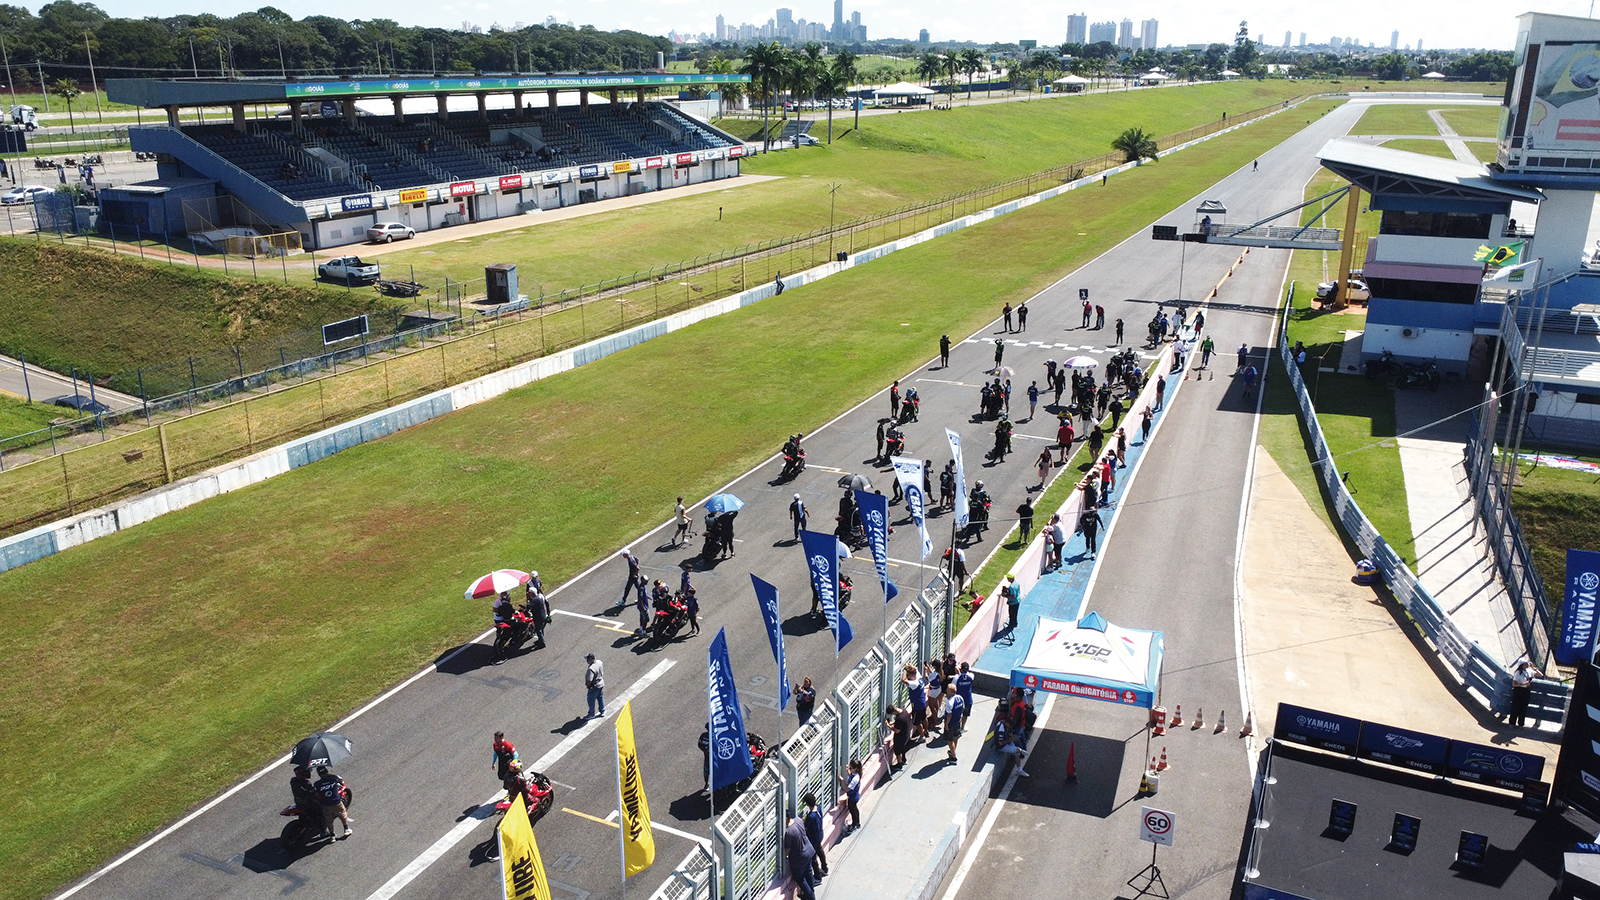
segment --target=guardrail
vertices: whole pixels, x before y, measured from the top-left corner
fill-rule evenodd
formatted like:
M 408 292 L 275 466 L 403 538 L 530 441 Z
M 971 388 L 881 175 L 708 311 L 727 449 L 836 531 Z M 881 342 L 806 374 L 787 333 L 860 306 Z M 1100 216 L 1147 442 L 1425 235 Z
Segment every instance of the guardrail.
M 1466 636 L 1364 514 L 1342 480 L 1331 451 L 1323 435 L 1309 391 L 1294 362 L 1286 331 L 1280 328 L 1278 351 L 1298 404 L 1301 421 L 1308 434 L 1314 458 L 1312 464 L 1330 500 L 1335 516 L 1346 535 L 1376 566 L 1395 599 L 1417 625 L 1425 638 L 1431 642 L 1451 673 L 1491 712 L 1504 713 L 1510 708 L 1511 675 L 1501 663 Z M 1571 689 L 1559 682 L 1538 678 L 1527 713 L 1532 721 L 1562 723 Z M 1540 644 L 1534 643 L 1528 649 L 1537 656 Z M 1542 646 L 1548 650 L 1548 637 Z
M 1493 461 L 1484 459 L 1484 453 L 1493 454 L 1493 444 L 1485 442 L 1480 421 L 1475 415 L 1466 450 L 1465 459 L 1471 486 L 1483 499 L 1478 512 L 1486 529 L 1486 539 L 1514 610 L 1531 658 L 1542 667 L 1549 654 L 1554 629 L 1544 585 L 1535 568 L 1531 552 L 1522 534 L 1520 524 L 1511 506 L 1509 494 L 1501 479 L 1501 470 Z M 1481 482 L 1487 476 L 1487 485 Z
M 929 641 L 944 632 L 931 626 L 945 621 L 947 587 L 942 575 L 927 586 L 891 625 L 885 635 L 841 681 L 832 698 L 818 705 L 810 721 L 779 747 L 769 747 L 769 762 L 725 812 L 720 812 L 713 828 L 716 853 L 698 844 L 653 896 L 651 900 L 758 900 L 787 879 L 782 846 L 786 809 L 807 793 L 815 794 L 829 819 L 824 827 L 835 832 L 844 824 L 834 801 L 841 795 L 839 778 L 851 760 L 863 761 L 862 791 L 870 791 L 885 765 L 886 711 L 890 705 L 906 705 L 905 688 L 897 674 L 903 666 L 943 656 L 949 645 Z

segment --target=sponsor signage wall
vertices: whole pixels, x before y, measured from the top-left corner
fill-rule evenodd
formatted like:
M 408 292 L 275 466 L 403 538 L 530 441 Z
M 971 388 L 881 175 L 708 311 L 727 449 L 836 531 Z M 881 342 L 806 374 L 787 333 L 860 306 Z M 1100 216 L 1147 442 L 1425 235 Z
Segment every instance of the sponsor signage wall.
M 567 75 L 491 78 L 462 78 L 320 82 L 294 83 L 285 86 L 285 96 L 289 98 L 448 92 L 457 91 L 465 92 L 530 89 L 595 88 L 616 88 L 733 83 L 750 83 L 750 76 L 735 74 L 644 74 L 632 75 L 616 74 L 612 75 Z
M 1373 722 L 1362 722 L 1357 757 L 1434 774 L 1443 774 L 1448 757 L 1450 741 L 1446 738 Z
M 1279 704 L 1273 738 L 1437 775 L 1510 790 L 1523 790 L 1541 780 L 1545 762 L 1543 757 L 1347 717 L 1287 704 Z M 1595 710 L 1591 722 L 1596 728 L 1596 739 L 1600 741 L 1600 710 Z M 1592 786 L 1600 809 L 1600 777 L 1596 777 Z M 1592 768 L 1600 776 L 1600 764 Z
M 340 204 L 342 210 L 346 212 L 368 210 L 373 207 L 373 199 L 371 195 L 362 195 L 358 196 L 345 197 L 341 199 Z
M 685 153 L 680 153 L 675 155 L 675 164 L 678 166 L 687 166 L 695 163 L 695 154 L 690 151 Z
M 466 182 L 450 184 L 450 197 L 458 197 L 475 195 L 478 191 L 478 185 L 474 182 Z
M 746 151 L 742 145 L 728 147 L 728 158 L 738 158 L 744 156 Z
M 426 202 L 429 197 L 429 191 L 425 188 L 403 190 L 399 192 L 399 200 L 403 203 L 419 203 Z
M 499 188 L 502 190 L 520 190 L 524 184 L 524 180 L 522 176 L 518 175 L 502 176 L 499 180 Z
M 613 164 L 612 169 L 612 173 L 629 173 L 633 171 L 633 165 L 631 161 L 621 161 Z
M 1131 690 L 1121 690 L 1108 686 L 1087 684 L 1044 676 L 1029 674 L 1023 677 L 1025 685 L 1031 688 L 1110 702 L 1115 702 L 1135 705 L 1140 701 L 1136 692 Z
M 1541 757 L 1496 747 L 1457 740 L 1452 742 L 1445 774 L 1450 778 L 1487 784 L 1512 790 L 1520 790 L 1529 784 L 1539 782 L 1542 777 L 1545 760 Z
M 542 173 L 542 182 L 546 185 L 557 185 L 568 182 L 571 176 L 569 171 L 561 170 L 563 171 L 550 171 Z
M 1554 783 L 1554 800 L 1568 804 L 1593 818 L 1600 817 L 1600 670 L 1589 660 L 1579 664 L 1564 730 Z
M 593 180 L 602 177 L 599 165 L 584 165 L 579 168 L 578 177 L 582 180 Z
M 1600 552 L 1568 549 L 1566 560 L 1567 585 L 1562 614 L 1562 626 L 1554 654 L 1557 662 L 1563 665 L 1573 665 L 1593 658 L 1596 642 L 1597 593 L 1600 593 Z
M 723 150 L 719 148 L 715 148 L 701 151 L 702 159 L 709 160 L 719 159 L 723 157 Z
M 1274 738 L 1353 756 L 1358 746 L 1361 720 L 1306 708 L 1280 703 L 1278 707 Z
M 657 169 L 662 168 L 665 164 L 665 158 L 660 156 L 647 158 L 645 161 L 645 169 Z

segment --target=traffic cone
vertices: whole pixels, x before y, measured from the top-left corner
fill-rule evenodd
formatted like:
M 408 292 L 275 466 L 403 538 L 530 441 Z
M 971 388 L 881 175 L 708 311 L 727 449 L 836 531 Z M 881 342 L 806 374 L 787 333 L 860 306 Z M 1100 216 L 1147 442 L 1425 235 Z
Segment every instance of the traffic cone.
M 1247 712 L 1247 719 L 1240 731 L 1240 736 L 1245 737 L 1253 735 L 1253 712 Z
M 1153 755 L 1147 771 L 1152 774 L 1162 771 L 1159 766 L 1157 757 Z
M 1078 780 L 1076 771 L 1075 756 L 1075 742 L 1069 745 L 1069 752 L 1066 771 L 1066 780 L 1068 784 L 1077 784 Z
M 1163 708 L 1157 707 L 1152 713 L 1152 723 L 1153 721 L 1152 734 L 1155 736 L 1166 736 L 1165 717 L 1165 712 Z
M 1183 722 L 1181 711 L 1181 704 L 1178 704 L 1174 715 L 1171 722 L 1172 727 L 1176 728 L 1182 726 Z
M 1225 721 L 1226 715 L 1225 709 L 1223 709 L 1213 733 L 1218 734 L 1223 733 L 1226 729 Z
M 1169 768 L 1165 746 L 1163 746 L 1160 755 L 1156 771 L 1165 771 Z
M 1142 775 L 1139 790 L 1139 795 L 1148 795 L 1150 792 L 1150 785 L 1148 775 L 1148 771 Z
M 1199 707 L 1196 717 L 1190 730 L 1196 730 L 1204 726 L 1203 717 L 1203 707 Z

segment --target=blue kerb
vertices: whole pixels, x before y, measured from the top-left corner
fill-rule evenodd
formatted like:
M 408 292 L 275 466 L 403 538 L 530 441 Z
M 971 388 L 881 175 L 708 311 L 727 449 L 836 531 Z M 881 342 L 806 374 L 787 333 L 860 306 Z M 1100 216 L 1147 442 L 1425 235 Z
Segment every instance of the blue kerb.
M 57 553 L 59 549 L 54 531 L 47 530 L 29 538 L 0 546 L 0 571 L 6 571 Z

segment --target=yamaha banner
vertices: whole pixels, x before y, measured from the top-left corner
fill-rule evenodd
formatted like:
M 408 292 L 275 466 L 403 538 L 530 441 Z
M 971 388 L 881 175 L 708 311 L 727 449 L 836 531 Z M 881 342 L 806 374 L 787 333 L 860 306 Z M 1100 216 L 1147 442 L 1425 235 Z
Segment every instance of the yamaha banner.
M 779 614 L 779 596 L 777 588 L 751 573 L 751 577 L 756 595 L 778 671 L 779 683 L 778 697 L 781 711 L 785 710 L 790 699 L 791 691 L 789 680 L 787 679 L 783 636 Z
M 891 461 L 905 497 L 907 508 L 918 530 L 921 540 L 921 559 L 926 559 L 932 551 L 932 542 L 927 532 L 925 523 L 924 462 L 919 459 L 900 457 L 893 457 Z
M 882 494 L 869 492 L 857 489 L 855 495 L 866 535 L 871 549 L 877 573 L 884 592 L 886 605 L 898 594 L 898 588 L 888 579 L 887 566 L 888 515 L 888 501 Z
M 839 593 L 838 570 L 837 564 L 841 545 L 836 536 L 832 534 L 801 530 L 801 541 L 814 587 L 830 628 L 836 639 L 836 654 L 853 639 L 853 632 L 847 620 L 842 616 L 837 603 Z
M 1596 644 L 1597 591 L 1600 587 L 1600 552 L 1568 549 L 1566 560 L 1566 591 L 1561 620 L 1561 629 L 1558 642 L 1554 649 L 1555 660 L 1561 665 L 1574 665 L 1592 659 Z
M 954 525 L 958 528 L 965 528 L 968 524 L 969 513 L 967 493 L 961 449 L 961 436 L 952 429 L 945 429 L 955 465 L 955 512 Z
M 711 779 L 713 791 L 752 776 L 753 764 L 729 659 L 724 629 L 720 629 L 708 652 L 709 727 Z

